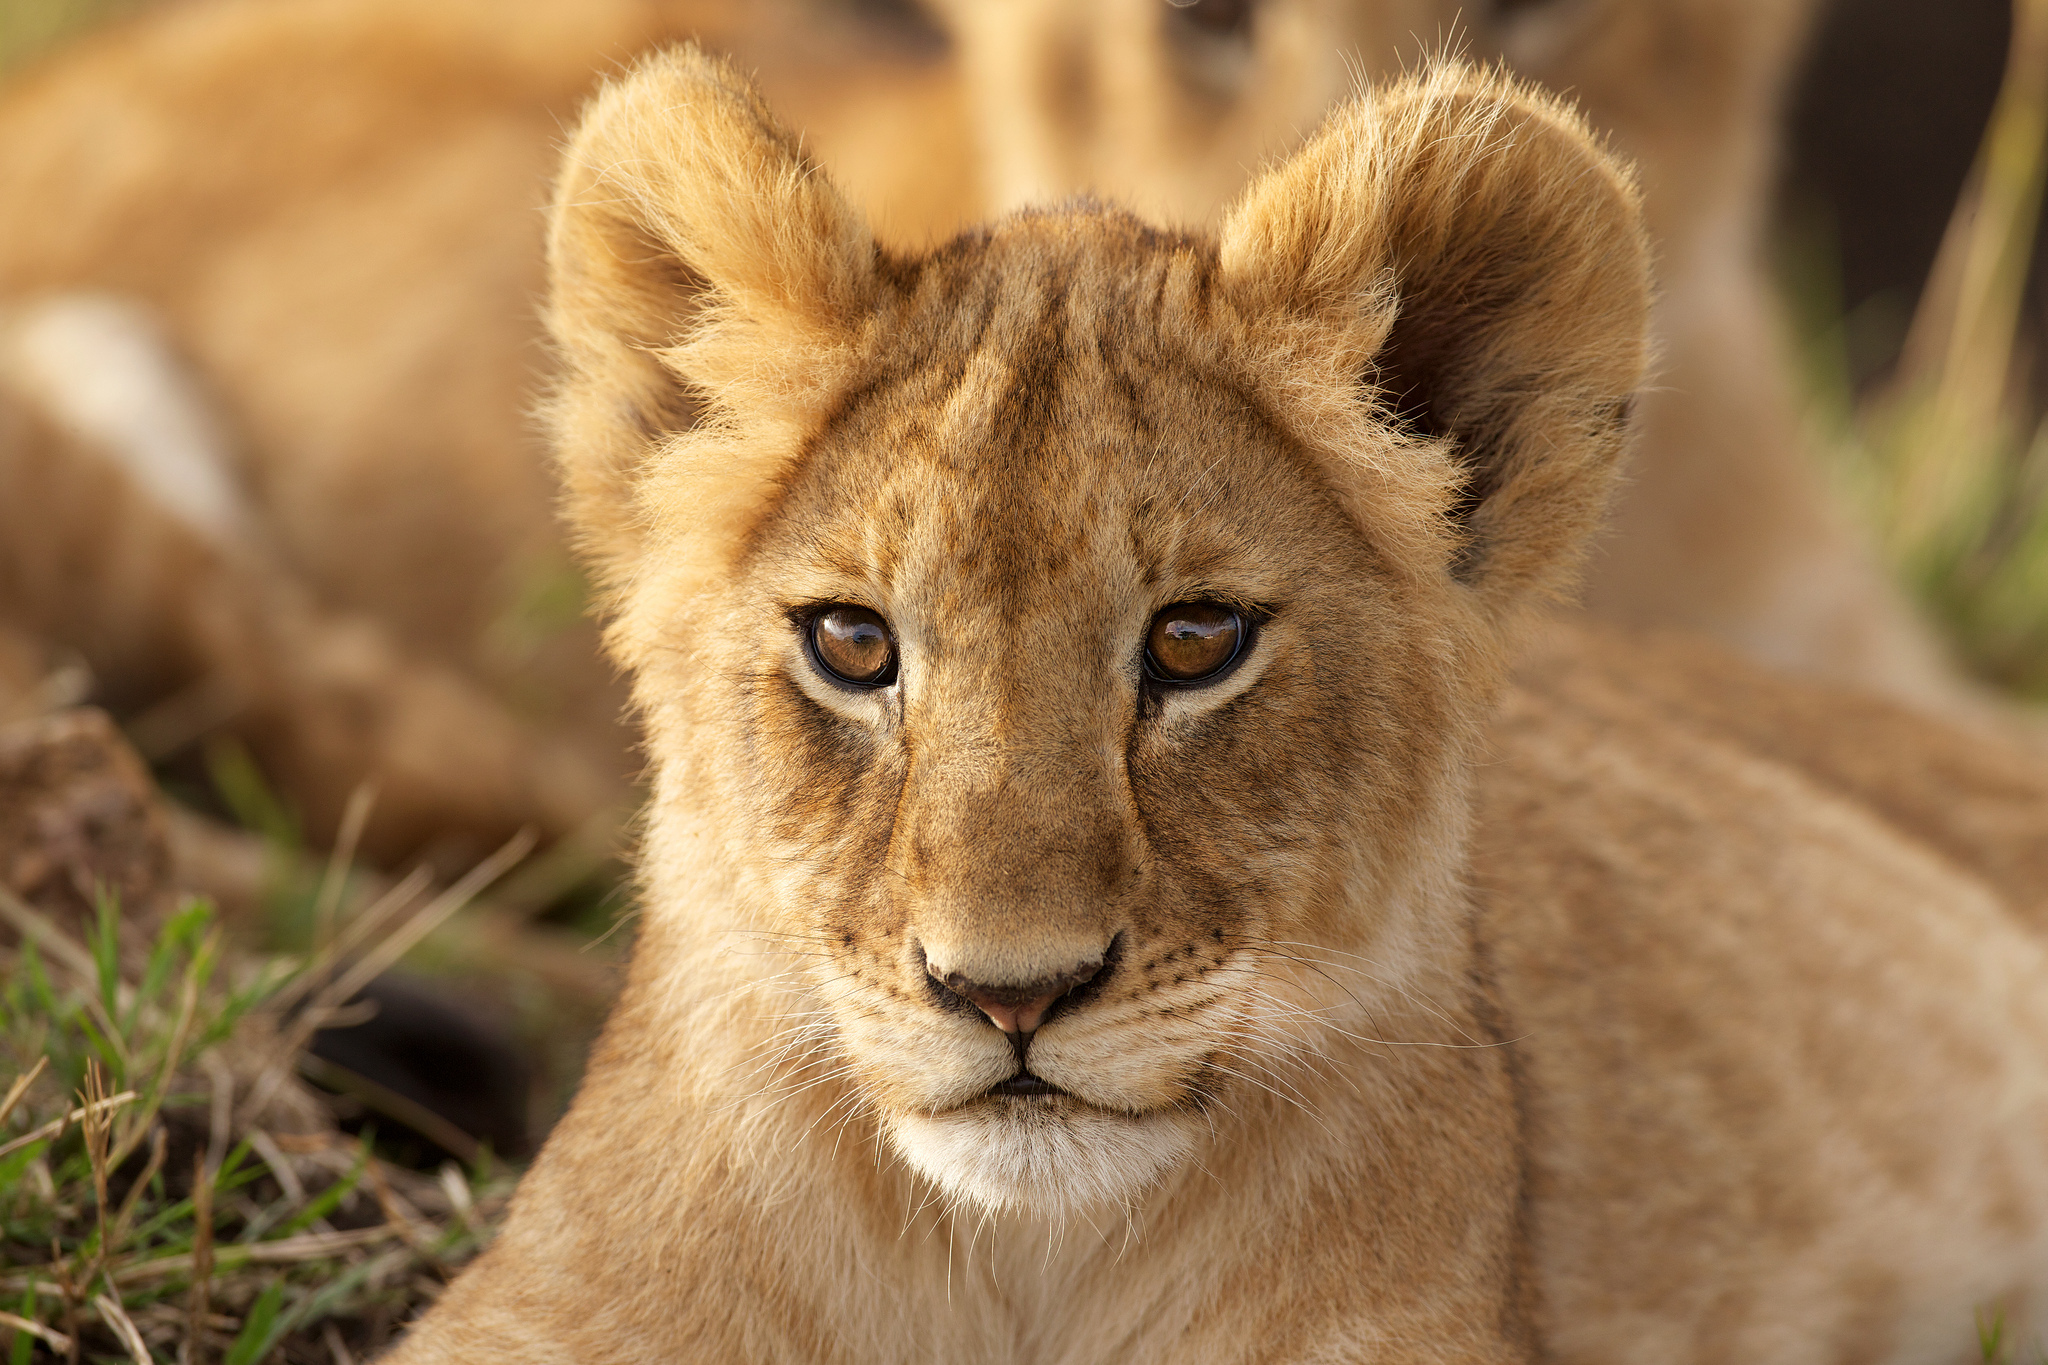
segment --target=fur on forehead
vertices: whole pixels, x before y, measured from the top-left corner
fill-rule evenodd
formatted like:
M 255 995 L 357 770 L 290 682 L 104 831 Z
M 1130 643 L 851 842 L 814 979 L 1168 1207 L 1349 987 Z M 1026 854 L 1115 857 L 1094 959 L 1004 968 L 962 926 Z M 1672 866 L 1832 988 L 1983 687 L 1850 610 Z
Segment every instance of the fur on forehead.
M 1216 247 L 1138 230 L 1147 251 L 1168 254 L 1161 344 L 1248 392 L 1317 462 L 1335 494 L 1395 567 L 1455 585 L 1496 621 L 1566 587 L 1603 510 L 1624 441 L 1626 411 L 1645 370 L 1649 259 L 1631 178 L 1567 107 L 1500 74 L 1447 64 L 1343 105 L 1307 145 L 1263 175 L 1228 216 Z M 637 666 L 665 626 L 661 604 L 716 588 L 780 493 L 785 475 L 894 327 L 916 313 L 919 287 L 950 267 L 995 270 L 1030 253 L 944 250 L 923 264 L 885 260 L 863 222 L 731 66 L 685 47 L 650 59 L 598 95 L 569 150 L 552 222 L 550 327 L 566 362 L 552 411 L 569 515 L 610 599 L 614 656 Z M 979 243 L 1041 237 L 1113 265 L 1135 226 L 1125 215 L 1083 208 L 1013 220 Z

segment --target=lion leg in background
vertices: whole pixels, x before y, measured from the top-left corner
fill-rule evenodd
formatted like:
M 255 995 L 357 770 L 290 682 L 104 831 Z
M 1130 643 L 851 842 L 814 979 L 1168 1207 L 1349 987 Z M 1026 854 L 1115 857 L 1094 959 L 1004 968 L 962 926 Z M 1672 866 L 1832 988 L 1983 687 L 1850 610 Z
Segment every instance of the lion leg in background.
M 1871 683 L 1900 698 L 1952 708 L 1970 700 L 1933 633 L 1890 580 L 1831 492 L 1803 433 L 1790 383 L 1791 365 L 1756 268 L 1739 259 L 1671 281 L 1659 309 L 1663 372 L 1641 401 L 1639 449 L 1587 577 L 1585 604 L 1593 616 L 1633 626 L 1683 629 L 1712 636 L 1769 665 L 1833 681 Z
M 205 406 L 140 309 L 105 299 L 62 297 L 8 311 L 0 328 L 0 548 L 0 616 L 17 631 L 73 649 L 94 669 L 102 698 L 124 714 L 144 713 L 167 730 L 156 747 L 173 746 L 218 726 L 248 743 L 268 775 L 295 800 L 316 839 L 334 826 L 352 790 L 373 781 L 379 796 L 365 848 L 394 857 L 418 846 L 423 834 L 468 836 L 467 857 L 526 823 L 554 835 L 574 830 L 618 795 L 585 758 L 536 735 L 475 685 L 446 667 L 409 657 L 375 621 L 326 609 L 275 563 L 235 486 Z
M 1811 0 L 1662 0 L 1645 5 L 1606 2 L 1578 7 L 1539 7 L 1504 27 L 1501 40 L 1511 60 L 1555 89 L 1569 90 L 1636 164 L 1659 253 L 1658 369 L 1642 400 L 1637 446 L 1607 533 L 1588 569 L 1585 601 L 1593 616 L 1634 626 L 1678 628 L 1710 635 L 1769 665 L 1812 676 L 1869 685 L 1910 701 L 1972 711 L 1981 706 L 1831 489 L 1796 389 L 1797 366 L 1765 267 L 1764 226 L 1782 140 L 1782 108 L 1817 7 Z

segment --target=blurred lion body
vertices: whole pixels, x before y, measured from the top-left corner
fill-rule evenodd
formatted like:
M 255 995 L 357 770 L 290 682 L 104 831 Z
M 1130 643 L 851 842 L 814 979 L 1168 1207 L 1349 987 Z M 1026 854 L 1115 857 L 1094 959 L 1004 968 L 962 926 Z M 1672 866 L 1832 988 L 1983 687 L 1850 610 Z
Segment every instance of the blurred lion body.
M 973 186 L 950 71 L 918 42 L 825 5 L 666 0 L 307 0 L 201 0 L 119 24 L 12 80 L 0 94 L 0 424 L 0 621 L 85 655 L 110 703 L 131 714 L 168 701 L 199 729 L 228 720 L 317 828 L 331 828 L 356 782 L 382 781 L 371 844 L 390 856 L 436 835 L 500 838 L 525 820 L 560 834 L 625 796 L 629 740 L 554 523 L 554 490 L 530 422 L 547 357 L 539 335 L 542 208 L 560 133 L 599 74 L 660 42 L 693 35 L 758 67 L 883 222 L 913 242 L 974 212 Z M 213 475 L 240 500 L 238 518 L 196 521 L 146 477 L 153 452 L 72 416 L 99 377 L 90 351 L 40 365 L 34 344 L 69 321 L 81 296 L 87 312 L 108 300 L 136 316 L 126 339 L 161 347 L 163 368 L 212 419 Z M 127 391 L 84 399 L 134 408 L 126 428 L 160 425 Z
M 2048 1285 L 2048 790 L 2011 756 L 1875 699 L 1806 689 L 1695 647 L 1556 627 L 1506 680 L 1535 608 L 1562 593 L 1601 514 L 1647 359 L 1648 256 L 1629 179 L 1570 112 L 1500 76 L 1435 68 L 1344 105 L 1298 155 L 1258 180 L 1210 240 L 1092 206 L 1017 215 L 923 255 L 887 251 L 733 68 L 686 49 L 649 60 L 598 98 L 568 153 L 551 234 L 552 327 L 565 363 L 552 414 L 574 530 L 604 592 L 612 654 L 631 671 L 655 769 L 632 975 L 580 1095 L 521 1186 L 509 1225 L 402 1345 L 393 1361 L 1404 1361 L 1959 1362 L 1981 1303 L 2023 1315 Z M 1170 686 L 1143 671 L 1147 620 L 1205 598 L 1255 621 L 1249 644 L 1212 681 Z M 828 603 L 855 603 L 889 623 L 900 671 L 868 686 L 827 675 L 803 624 Z M 1027 1037 L 955 995 L 954 977 L 1024 993 L 1086 973 Z

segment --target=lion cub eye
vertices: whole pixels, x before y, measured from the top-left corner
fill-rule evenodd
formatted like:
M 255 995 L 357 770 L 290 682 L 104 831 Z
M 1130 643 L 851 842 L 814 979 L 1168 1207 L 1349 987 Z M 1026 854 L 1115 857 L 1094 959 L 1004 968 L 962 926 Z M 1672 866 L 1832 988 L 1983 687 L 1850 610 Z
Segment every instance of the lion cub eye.
M 1155 678 L 1175 682 L 1198 682 L 1220 674 L 1237 659 L 1247 633 L 1244 619 L 1236 610 L 1215 602 L 1194 602 L 1169 605 L 1154 616 L 1147 637 L 1145 655 L 1146 668 Z
M 896 646 L 885 619 L 869 608 L 846 604 L 827 606 L 812 619 L 807 633 L 814 660 L 834 679 L 857 686 L 880 687 L 893 682 L 897 671 Z

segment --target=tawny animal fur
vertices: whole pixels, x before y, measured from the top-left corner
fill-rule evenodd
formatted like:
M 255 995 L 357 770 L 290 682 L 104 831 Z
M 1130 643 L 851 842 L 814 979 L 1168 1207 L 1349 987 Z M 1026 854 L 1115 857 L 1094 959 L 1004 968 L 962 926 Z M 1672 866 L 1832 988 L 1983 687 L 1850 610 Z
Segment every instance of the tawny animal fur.
M 136 717 L 136 734 L 161 756 L 223 726 L 261 753 L 270 781 L 318 825 L 338 816 L 339 780 L 376 783 L 380 828 L 370 847 L 394 857 L 432 835 L 458 857 L 530 821 L 571 831 L 616 797 L 616 778 L 548 727 L 531 724 L 448 659 L 410 653 L 382 618 L 321 603 L 237 494 L 233 474 L 201 463 L 221 448 L 199 413 L 182 408 L 190 377 L 161 367 L 165 352 L 154 328 L 130 306 L 73 296 L 0 315 L 0 615 L 18 642 L 14 669 L 0 668 L 0 713 L 71 701 L 43 684 L 57 661 L 31 643 L 58 641 L 91 666 L 99 699 Z
M 2048 1281 L 2048 792 L 2024 766 L 1881 702 L 1807 691 L 1691 647 L 1556 632 L 1505 682 L 1533 608 L 1563 590 L 1602 512 L 1646 361 L 1650 259 L 1628 175 L 1561 104 L 1501 76 L 1438 66 L 1340 107 L 1299 153 L 1254 183 L 1212 238 L 1164 232 L 1104 207 L 1021 215 L 921 256 L 888 252 L 732 68 L 683 48 L 604 90 L 569 147 L 551 232 L 552 324 L 565 371 L 552 416 L 574 524 L 605 593 L 610 649 L 631 672 L 655 768 L 631 978 L 579 1096 L 521 1186 L 507 1228 L 402 1345 L 393 1361 L 1950 1361 L 1964 1358 L 1979 1304 L 2022 1312 Z M 1186 599 L 1223 600 L 1263 620 L 1237 669 L 1195 689 L 1146 683 L 1139 656 L 1152 613 Z M 1097 956 L 1106 968 L 1029 1040 L 1028 1066 L 1064 1094 L 989 1095 L 1019 1064 L 1007 1037 L 933 983 L 928 968 L 1019 988 Z M 882 613 L 902 653 L 895 682 L 865 691 L 829 682 L 800 644 L 805 609 L 836 601 Z
M 155 8 L 15 77 L 0 94 L 0 621 L 92 664 L 102 698 L 130 717 L 161 708 L 240 735 L 319 836 L 365 777 L 380 783 L 369 845 L 386 858 L 440 837 L 502 838 L 524 821 L 559 834 L 626 796 L 632 738 L 617 722 L 623 697 L 573 599 L 528 626 L 520 602 L 575 594 L 531 407 L 547 362 L 539 325 L 543 215 L 561 136 L 599 75 L 657 44 L 695 35 L 756 67 L 886 232 L 913 242 L 974 212 L 967 148 L 950 68 L 814 0 L 198 0 Z M 89 354 L 55 368 L 24 362 L 17 340 L 48 314 L 105 308 L 108 295 L 158 338 L 165 371 L 184 375 L 194 404 L 213 413 L 214 459 L 249 514 L 231 526 L 201 528 L 136 485 L 136 460 L 66 417 L 65 390 L 104 384 Z M 281 596 L 300 603 L 288 625 L 217 630 L 210 617 L 262 622 Z M 246 572 L 195 568 L 225 556 Z
M 1628 624 L 1700 630 L 1772 664 L 1951 706 L 1961 697 L 1950 665 L 1833 497 L 1806 429 L 1762 249 L 1782 96 L 1816 5 L 1813 0 L 1574 0 L 1534 5 L 1474 5 L 1457 0 L 1015 0 L 945 0 L 960 33 L 994 206 L 1036 203 L 1079 190 L 1109 194 L 1169 223 L 1211 224 L 1261 162 L 1292 147 L 1361 76 L 1394 72 L 1443 44 L 1460 47 L 1568 94 L 1638 167 L 1658 265 L 1657 362 L 1612 527 L 1590 560 L 1585 603 L 1596 616 Z
M 958 0 L 951 55 L 893 41 L 831 0 L 191 0 L 122 25 L 19 77 L 0 96 L 0 325 L 110 293 L 151 313 L 170 368 L 189 373 L 257 534 L 230 547 L 240 573 L 189 573 L 220 550 L 130 485 L 103 442 L 73 430 L 0 358 L 0 408 L 49 435 L 0 455 L 1 477 L 39 493 L 0 533 L 0 615 L 35 645 L 91 663 L 104 699 L 170 742 L 221 724 L 247 741 L 319 838 L 365 776 L 381 782 L 369 847 L 386 859 L 439 836 L 466 835 L 469 849 L 525 820 L 557 833 L 624 796 L 630 742 L 592 632 L 561 619 L 572 590 L 529 413 L 548 364 L 538 336 L 539 214 L 556 141 L 597 73 L 657 43 L 689 35 L 739 55 L 887 240 L 913 245 L 1018 199 L 1089 187 L 1174 222 L 1211 220 L 1254 167 L 1292 145 L 1356 79 L 1452 36 L 1576 97 L 1643 170 L 1660 271 L 1658 380 L 1644 398 L 1639 451 L 1591 577 L 1591 609 L 1610 620 L 1700 628 L 1767 659 L 1931 697 L 1949 686 L 1925 639 L 1823 495 L 1797 441 L 1787 373 L 1752 257 L 1779 89 L 1810 0 L 1566 0 L 1498 8 L 1425 0 L 1259 0 L 1247 40 L 1178 29 L 1162 0 Z M 121 487 L 122 533 L 150 518 L 133 551 L 74 576 L 70 554 L 116 533 L 99 504 L 48 501 L 49 488 Z M 279 582 L 310 626 L 275 631 L 202 629 L 209 612 L 260 620 Z M 444 735 L 471 757 L 392 766 L 395 735 Z M 61 611 L 26 597 L 49 581 L 66 581 Z M 339 680 L 310 660 L 376 658 Z M 455 736 L 449 710 L 480 718 Z

